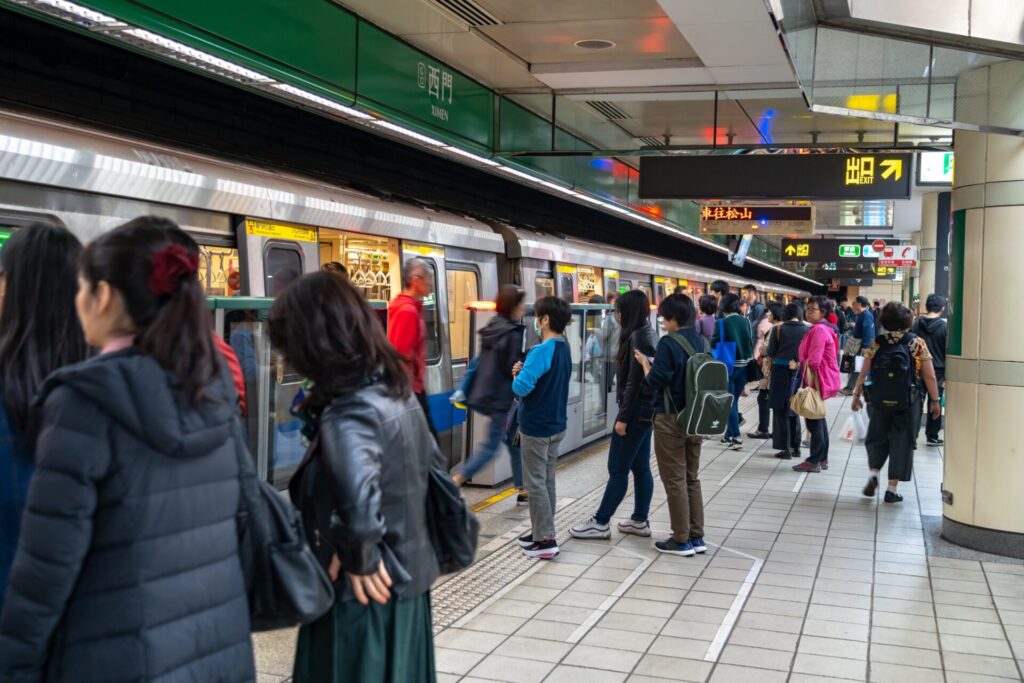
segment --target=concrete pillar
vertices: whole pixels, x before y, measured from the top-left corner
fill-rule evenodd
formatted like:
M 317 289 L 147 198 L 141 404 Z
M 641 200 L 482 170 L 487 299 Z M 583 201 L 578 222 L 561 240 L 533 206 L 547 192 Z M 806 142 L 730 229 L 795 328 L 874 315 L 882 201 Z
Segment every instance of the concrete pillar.
M 911 233 L 911 244 L 918 246 L 919 256 L 918 267 L 906 269 L 904 274 L 905 282 L 904 286 L 905 292 L 903 300 L 913 310 L 917 310 L 914 301 L 914 296 L 920 292 L 920 264 L 921 240 L 922 230 Z
M 1024 324 L 1017 313 L 1020 309 L 1019 292 L 1024 283 L 1020 246 L 1024 213 L 1024 138 L 958 130 L 955 134 L 956 169 L 952 199 L 953 221 L 950 250 L 950 310 L 946 372 L 947 403 L 944 472 L 943 536 L 954 543 L 998 554 L 1024 558 L 1024 495 L 1020 492 L 1024 476 L 1024 449 L 1021 445 L 1020 423 L 1024 412 Z
M 938 219 L 938 192 L 932 192 L 922 195 L 922 210 L 919 249 L 919 261 L 917 281 L 917 287 L 923 301 L 929 294 L 935 291 L 936 261 L 936 227 Z

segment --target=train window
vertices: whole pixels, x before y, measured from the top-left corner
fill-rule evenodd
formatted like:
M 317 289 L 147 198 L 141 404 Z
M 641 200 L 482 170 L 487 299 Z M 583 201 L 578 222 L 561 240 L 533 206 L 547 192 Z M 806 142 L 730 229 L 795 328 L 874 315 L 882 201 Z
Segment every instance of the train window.
M 441 358 L 441 349 L 438 311 L 437 306 L 437 268 L 435 262 L 428 258 L 422 258 L 431 271 L 431 292 L 423 300 L 423 313 L 426 329 L 426 363 L 437 363 Z
M 388 301 L 400 288 L 398 268 L 391 268 L 398 260 L 398 240 L 354 234 L 328 229 L 320 229 L 319 253 L 321 266 L 329 262 L 339 262 L 346 268 L 351 283 L 363 292 L 368 299 Z
M 575 302 L 574 282 L 571 274 L 559 274 L 559 289 L 561 298 L 571 304 Z
M 297 249 L 279 246 L 270 246 L 265 253 L 264 264 L 266 294 L 275 298 L 289 285 L 300 277 L 303 272 L 301 253 Z
M 199 279 L 207 296 L 236 296 L 240 294 L 240 262 L 238 250 L 232 248 L 200 245 Z
M 448 300 L 451 357 L 453 362 L 467 360 L 469 356 L 470 338 L 470 312 L 466 308 L 466 304 L 479 299 L 478 275 L 475 271 L 456 269 L 447 269 L 447 278 Z
M 535 296 L 534 301 L 538 300 L 547 296 L 555 296 L 554 280 L 549 273 L 544 272 L 536 275 L 534 280 L 535 292 Z

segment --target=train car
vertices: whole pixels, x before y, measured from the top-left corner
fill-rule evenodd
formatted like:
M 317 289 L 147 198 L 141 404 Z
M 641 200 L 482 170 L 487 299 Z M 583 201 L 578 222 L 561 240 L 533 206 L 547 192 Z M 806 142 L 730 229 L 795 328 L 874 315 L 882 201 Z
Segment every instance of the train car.
M 470 302 L 495 298 L 501 282 L 513 281 L 525 287 L 529 300 L 553 293 L 575 304 L 577 323 L 573 326 L 574 394 L 573 436 L 563 446 L 570 450 L 610 432 L 609 404 L 615 401 L 607 350 L 586 354 L 588 337 L 608 323 L 610 306 L 586 306 L 592 295 L 640 288 L 656 303 L 680 283 L 698 293 L 719 276 L 736 288 L 747 282 L 717 273 L 579 240 L 565 239 L 403 203 L 389 201 L 312 179 L 14 112 L 0 111 L 0 240 L 12 230 L 39 220 L 65 225 L 85 242 L 138 215 L 155 214 L 172 219 L 195 238 L 202 250 L 200 276 L 209 295 L 218 301 L 214 309 L 226 338 L 240 353 L 250 396 L 246 427 L 263 475 L 279 485 L 285 483 L 304 452 L 296 420 L 288 412 L 302 382 L 273 354 L 262 323 L 270 299 L 291 281 L 329 261 L 340 262 L 386 320 L 386 302 L 401 290 L 401 265 L 413 257 L 425 260 L 433 273 L 434 290 L 424 303 L 427 332 L 427 391 L 430 408 L 450 468 L 462 461 L 473 438 L 466 428 L 467 415 L 447 401 L 463 377 L 475 345 Z M 759 289 L 794 295 L 802 293 L 756 282 Z

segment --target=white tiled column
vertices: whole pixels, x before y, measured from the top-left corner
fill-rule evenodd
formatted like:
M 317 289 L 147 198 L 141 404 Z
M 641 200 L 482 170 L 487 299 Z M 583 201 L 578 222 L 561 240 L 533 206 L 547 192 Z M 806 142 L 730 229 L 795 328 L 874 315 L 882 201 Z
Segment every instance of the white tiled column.
M 943 507 L 943 535 L 953 542 L 996 553 L 1024 557 L 1024 497 L 1020 488 L 1024 478 L 1024 456 L 1020 437 L 1024 416 L 1024 324 L 1017 313 L 1021 308 L 1020 292 L 1024 279 L 1020 246 L 1024 221 L 1024 140 L 1016 137 L 957 131 L 955 139 L 956 167 L 953 197 L 954 238 L 950 286 L 952 307 L 946 374 L 947 381 L 946 446 L 943 489 L 953 496 Z

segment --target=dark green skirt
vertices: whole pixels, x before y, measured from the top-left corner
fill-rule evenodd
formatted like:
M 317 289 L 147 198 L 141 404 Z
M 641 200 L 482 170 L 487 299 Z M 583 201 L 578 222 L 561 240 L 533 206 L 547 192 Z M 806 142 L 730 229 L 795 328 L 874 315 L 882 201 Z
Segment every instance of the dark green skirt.
M 435 683 L 435 666 L 432 635 L 432 622 L 429 592 L 415 598 L 391 601 L 384 606 L 372 601 L 367 607 L 352 601 L 338 601 L 327 614 L 315 622 L 300 629 L 293 673 L 294 683 Z

